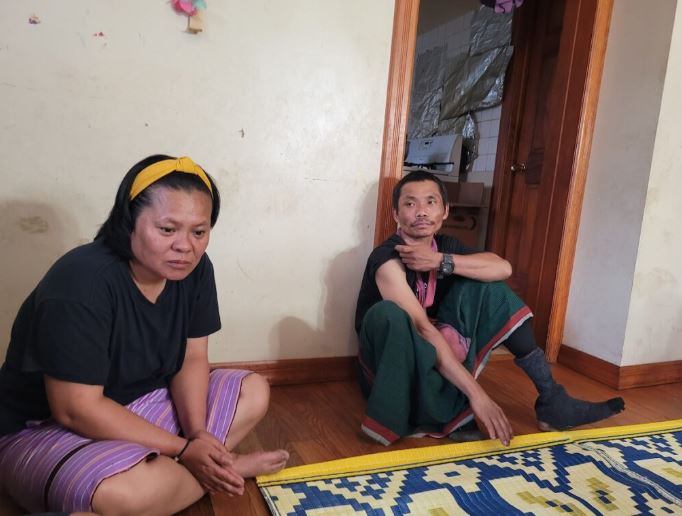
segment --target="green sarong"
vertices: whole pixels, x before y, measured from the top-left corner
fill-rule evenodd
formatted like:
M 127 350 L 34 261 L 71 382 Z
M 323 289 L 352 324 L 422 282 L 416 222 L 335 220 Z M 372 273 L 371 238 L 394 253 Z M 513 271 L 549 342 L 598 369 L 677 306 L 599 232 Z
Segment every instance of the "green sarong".
M 407 313 L 391 301 L 380 301 L 367 311 L 361 325 L 359 358 L 361 369 L 361 386 L 368 399 L 366 414 L 362 423 L 362 430 L 374 439 L 387 445 L 404 436 L 446 436 L 472 419 L 473 415 L 465 395 L 443 377 L 436 368 L 436 349 L 418 334 Z M 450 324 L 462 335 L 470 339 L 470 346 L 463 364 L 475 378 L 481 372 L 492 350 L 500 344 L 533 313 L 504 282 L 482 282 L 458 277 L 452 284 L 440 303 L 437 312 L 438 321 Z

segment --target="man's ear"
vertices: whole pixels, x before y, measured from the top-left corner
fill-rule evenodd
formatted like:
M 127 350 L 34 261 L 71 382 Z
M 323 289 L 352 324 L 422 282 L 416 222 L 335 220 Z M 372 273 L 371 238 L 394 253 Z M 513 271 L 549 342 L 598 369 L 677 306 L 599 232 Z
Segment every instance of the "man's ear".
M 399 226 L 399 220 L 397 211 L 394 207 L 392 210 L 392 212 L 393 218 L 397 225 L 398 224 Z
M 449 214 L 449 204 L 445 204 L 445 208 L 444 215 L 442 219 L 444 221 L 448 218 Z

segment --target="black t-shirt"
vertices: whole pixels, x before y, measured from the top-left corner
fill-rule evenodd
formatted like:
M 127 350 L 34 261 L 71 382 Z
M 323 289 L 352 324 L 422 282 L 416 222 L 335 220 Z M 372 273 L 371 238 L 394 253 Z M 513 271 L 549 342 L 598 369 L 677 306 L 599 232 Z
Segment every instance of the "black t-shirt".
M 359 332 L 362 321 L 366 313 L 373 305 L 382 300 L 382 297 L 376 283 L 375 274 L 379 267 L 391 259 L 400 258 L 399 253 L 395 250 L 395 246 L 405 244 L 404 240 L 398 235 L 394 234 L 373 250 L 368 259 L 364 273 L 357 303 L 355 321 L 355 330 Z M 443 235 L 435 235 L 436 243 L 439 252 L 464 255 L 479 252 L 478 250 L 467 247 L 454 237 Z M 447 284 L 452 278 L 437 279 L 435 303 L 427 310 L 428 315 L 433 317 L 438 307 L 440 300 L 447 290 Z M 417 272 L 406 269 L 406 281 L 417 297 Z M 424 280 L 428 281 L 427 273 L 423 273 Z
M 56 262 L 22 305 L 14 322 L 6 360 L 0 371 L 0 436 L 20 430 L 27 421 L 44 419 L 50 416 L 43 380 L 44 375 L 71 382 L 104 386 L 104 395 L 124 405 L 147 393 L 166 385 L 179 370 L 183 363 L 187 338 L 207 336 L 221 328 L 213 268 L 208 256 L 204 255 L 190 275 L 181 281 L 168 281 L 155 304 L 147 300 L 134 283 L 127 264 L 99 240 L 70 251 Z

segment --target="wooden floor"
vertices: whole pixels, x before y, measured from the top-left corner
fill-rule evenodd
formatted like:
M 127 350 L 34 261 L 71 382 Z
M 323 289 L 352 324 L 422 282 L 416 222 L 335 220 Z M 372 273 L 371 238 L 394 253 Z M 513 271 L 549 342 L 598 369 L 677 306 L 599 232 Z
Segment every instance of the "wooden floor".
M 364 454 L 386 451 L 387 448 L 368 439 L 358 430 L 365 403 L 354 381 L 332 383 L 272 387 L 271 409 L 266 417 L 240 446 L 243 452 L 261 449 L 285 448 L 291 453 L 290 466 L 305 464 Z M 584 428 L 633 424 L 682 418 L 682 383 L 626 390 L 618 392 L 558 364 L 553 367 L 556 379 L 565 385 L 572 395 L 586 399 L 598 400 L 620 395 L 626 400 L 626 411 L 607 420 Z M 535 399 L 535 392 L 531 383 L 509 359 L 492 360 L 481 376 L 481 384 L 507 414 L 517 435 L 537 432 L 532 406 Z M 217 496 L 211 500 L 207 497 L 182 513 L 182 516 L 265 515 L 270 514 L 255 484 L 251 479 L 244 496 L 237 498 Z M 448 441 L 424 438 L 403 440 L 387 449 L 397 449 L 441 444 Z

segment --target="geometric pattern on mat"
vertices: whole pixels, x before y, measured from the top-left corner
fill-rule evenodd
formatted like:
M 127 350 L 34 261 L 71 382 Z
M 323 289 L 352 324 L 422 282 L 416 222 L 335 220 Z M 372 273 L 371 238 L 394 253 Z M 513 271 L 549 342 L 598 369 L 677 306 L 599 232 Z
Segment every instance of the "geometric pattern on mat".
M 343 515 L 347 514 L 392 515 L 410 514 L 435 516 L 461 514 L 485 515 L 530 514 L 611 514 L 615 515 L 662 514 L 682 514 L 682 420 L 660 423 L 568 432 L 553 432 L 516 437 L 506 449 L 496 441 L 454 444 L 376 454 L 288 469 L 274 475 L 260 477 L 256 480 L 273 515 Z

